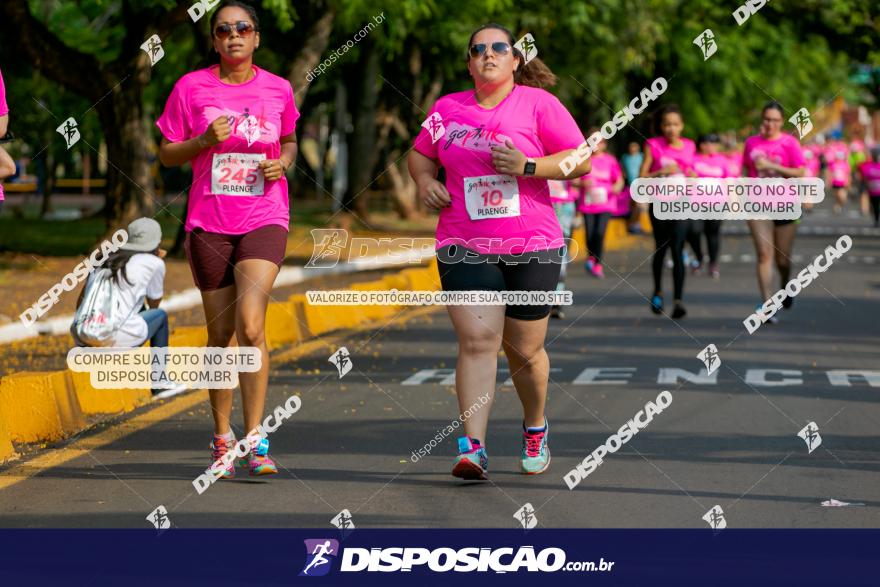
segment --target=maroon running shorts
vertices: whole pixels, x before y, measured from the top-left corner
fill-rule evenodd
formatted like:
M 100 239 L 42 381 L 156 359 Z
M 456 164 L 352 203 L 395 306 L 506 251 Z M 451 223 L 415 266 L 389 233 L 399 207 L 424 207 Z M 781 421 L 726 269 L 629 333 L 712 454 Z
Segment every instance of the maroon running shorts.
M 185 244 L 186 253 L 196 286 L 202 291 L 209 291 L 223 288 L 235 284 L 234 267 L 238 262 L 248 259 L 261 259 L 270 261 L 280 266 L 285 256 L 288 231 L 278 225 L 267 225 L 244 234 L 235 235 L 207 232 L 199 228 L 187 233 Z

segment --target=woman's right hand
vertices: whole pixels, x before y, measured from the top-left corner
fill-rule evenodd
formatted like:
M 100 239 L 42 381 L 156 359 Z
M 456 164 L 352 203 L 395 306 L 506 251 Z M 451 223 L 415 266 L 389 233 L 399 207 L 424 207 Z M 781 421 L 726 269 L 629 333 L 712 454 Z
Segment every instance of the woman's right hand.
M 204 140 L 208 146 L 213 146 L 228 139 L 231 134 L 231 130 L 228 117 L 225 115 L 217 118 L 209 125 L 203 134 Z
M 451 198 L 445 186 L 440 182 L 433 178 L 429 178 L 418 184 L 418 193 L 419 197 L 426 207 L 437 210 L 439 210 L 451 204 Z

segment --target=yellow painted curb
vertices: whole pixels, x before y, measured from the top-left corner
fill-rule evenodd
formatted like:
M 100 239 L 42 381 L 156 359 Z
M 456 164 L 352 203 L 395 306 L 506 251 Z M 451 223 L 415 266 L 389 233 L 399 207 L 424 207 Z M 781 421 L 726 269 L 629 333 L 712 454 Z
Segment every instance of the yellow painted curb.
M 51 372 L 23 373 L 9 375 L 0 379 L 0 416 L 8 433 L 8 439 L 14 442 L 29 442 L 56 441 L 84 427 L 85 421 L 77 396 L 71 392 L 69 373 L 65 371 Z
M 81 372 L 70 372 L 73 389 L 78 399 L 83 413 L 88 415 L 97 414 L 109 414 L 128 411 L 147 403 L 151 400 L 152 395 L 150 389 L 96 389 L 91 385 L 89 373 Z
M 303 340 L 302 332 L 304 329 L 297 318 L 296 305 L 291 299 L 285 302 L 273 302 L 268 305 L 266 320 L 266 339 L 269 350 Z
M 17 453 L 15 451 L 10 439 L 9 431 L 5 423 L 4 419 L 0 416 L 0 463 L 17 457 Z
M 176 328 L 174 332 L 169 338 L 169 346 L 192 347 L 199 347 L 206 346 L 208 338 L 206 326 L 189 326 Z

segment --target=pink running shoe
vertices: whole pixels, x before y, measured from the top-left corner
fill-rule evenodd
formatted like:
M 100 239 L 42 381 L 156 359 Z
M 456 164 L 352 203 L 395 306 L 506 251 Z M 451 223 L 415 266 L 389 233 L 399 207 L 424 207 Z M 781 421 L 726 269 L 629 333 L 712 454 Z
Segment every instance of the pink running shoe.
M 223 472 L 218 477 L 222 479 L 231 479 L 235 477 L 234 458 L 230 458 L 227 465 L 224 467 L 221 461 L 224 455 L 234 450 L 236 442 L 234 438 L 228 441 L 223 439 L 223 437 L 215 434 L 210 445 L 212 452 L 212 456 L 211 465 L 209 470 L 213 473 L 218 473 L 222 468 Z
M 604 279 L 605 277 L 603 267 L 601 263 L 597 262 L 592 267 L 591 274 L 600 279 Z
M 268 456 L 269 442 L 267 438 L 253 437 L 249 437 L 251 449 L 245 458 L 240 459 L 239 464 L 242 466 L 248 467 L 250 476 L 257 476 L 277 474 L 278 470 L 273 460 Z

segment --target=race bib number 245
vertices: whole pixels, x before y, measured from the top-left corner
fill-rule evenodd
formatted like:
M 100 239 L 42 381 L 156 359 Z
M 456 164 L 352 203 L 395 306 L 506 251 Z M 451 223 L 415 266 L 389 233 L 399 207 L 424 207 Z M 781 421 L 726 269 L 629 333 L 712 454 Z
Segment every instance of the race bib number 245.
M 222 195 L 245 196 L 262 196 L 264 192 L 264 174 L 258 167 L 259 162 L 265 160 L 265 154 L 241 153 L 215 153 L 212 160 L 211 189 L 213 194 Z

